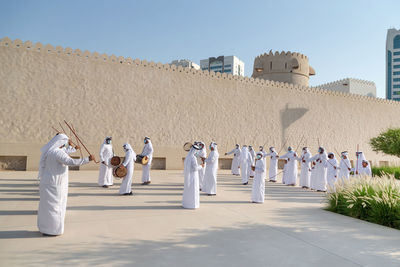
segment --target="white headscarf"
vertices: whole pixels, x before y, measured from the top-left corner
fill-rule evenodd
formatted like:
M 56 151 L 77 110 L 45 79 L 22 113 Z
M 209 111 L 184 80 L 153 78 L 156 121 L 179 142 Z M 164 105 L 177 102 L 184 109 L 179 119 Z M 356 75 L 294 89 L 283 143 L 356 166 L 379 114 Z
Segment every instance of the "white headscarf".
M 214 153 L 218 156 L 219 156 L 217 144 L 215 142 L 211 142 L 210 146 L 214 149 Z
M 103 144 L 110 145 L 106 143 L 107 138 L 108 139 L 112 140 L 112 138 L 108 136 L 104 139 Z
M 129 143 L 125 143 L 123 146 L 126 151 L 130 150 L 133 151 L 133 150 L 130 144 Z
M 48 143 L 41 148 L 41 155 L 39 165 L 39 170 L 38 179 L 40 180 L 41 175 L 43 170 L 45 167 L 45 163 L 49 152 L 64 145 L 68 144 L 68 137 L 64 134 L 58 134 L 52 138 Z

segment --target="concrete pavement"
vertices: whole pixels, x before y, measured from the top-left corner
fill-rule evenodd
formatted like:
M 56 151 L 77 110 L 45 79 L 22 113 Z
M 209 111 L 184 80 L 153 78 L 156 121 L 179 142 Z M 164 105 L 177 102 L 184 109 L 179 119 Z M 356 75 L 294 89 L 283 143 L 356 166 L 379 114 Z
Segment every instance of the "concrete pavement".
M 36 226 L 36 214 L 39 198 L 34 172 L 0 172 L 0 266 L 62 266 L 67 265 L 92 266 L 249 266 L 400 266 L 400 231 L 325 211 L 322 193 L 311 192 L 300 188 L 267 183 L 265 204 L 250 204 L 251 184 L 244 186 L 240 184 L 240 177 L 230 175 L 228 171 L 219 170 L 217 196 L 201 196 L 200 210 L 186 210 L 181 207 L 183 171 L 152 171 L 153 183 L 147 187 L 139 185 L 140 171 L 134 173 L 133 196 L 117 196 L 120 181 L 116 181 L 115 186 L 105 189 L 97 186 L 97 172 L 91 171 L 70 172 L 70 186 L 64 235 L 57 237 L 41 237 Z

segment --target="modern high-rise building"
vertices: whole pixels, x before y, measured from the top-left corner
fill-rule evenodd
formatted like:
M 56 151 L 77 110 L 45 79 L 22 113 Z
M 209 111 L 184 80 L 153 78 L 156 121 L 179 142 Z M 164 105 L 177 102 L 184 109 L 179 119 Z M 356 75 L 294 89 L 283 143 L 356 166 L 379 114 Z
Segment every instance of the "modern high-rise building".
M 228 73 L 233 75 L 237 75 L 244 76 L 244 63 L 235 56 L 220 56 L 216 58 L 214 57 L 209 57 L 211 58 L 201 60 L 200 63 L 201 70 L 205 70 L 223 73 Z
M 185 59 L 181 59 L 183 60 L 174 60 L 170 63 L 169 63 L 170 65 L 181 66 L 185 68 L 190 68 L 198 70 L 200 69 L 200 66 L 192 61 Z
M 386 48 L 386 98 L 389 99 L 400 101 L 400 30 L 393 29 L 389 29 L 387 33 Z

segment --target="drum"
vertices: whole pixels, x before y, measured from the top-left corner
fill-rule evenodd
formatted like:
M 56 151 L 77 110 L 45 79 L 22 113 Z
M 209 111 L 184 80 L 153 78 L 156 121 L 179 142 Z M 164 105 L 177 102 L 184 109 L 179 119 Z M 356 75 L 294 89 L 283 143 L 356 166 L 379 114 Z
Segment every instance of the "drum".
M 121 158 L 117 156 L 113 156 L 110 161 L 111 165 L 114 166 L 119 166 L 121 163 Z
M 141 155 L 137 155 L 135 163 L 141 164 L 143 165 L 147 165 L 149 161 L 149 158 L 146 156 Z
M 127 173 L 127 170 L 125 166 L 121 165 L 119 166 L 118 166 L 113 169 L 113 173 L 114 177 L 121 178 L 125 177 Z

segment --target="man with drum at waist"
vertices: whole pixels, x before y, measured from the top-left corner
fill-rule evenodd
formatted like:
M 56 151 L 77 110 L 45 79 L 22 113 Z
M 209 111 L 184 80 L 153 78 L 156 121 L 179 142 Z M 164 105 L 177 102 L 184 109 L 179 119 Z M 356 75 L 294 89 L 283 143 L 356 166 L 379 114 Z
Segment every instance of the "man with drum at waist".
M 98 184 L 103 187 L 106 188 L 113 185 L 112 165 L 111 167 L 110 162 L 110 161 L 113 156 L 112 143 L 111 145 L 112 138 L 110 137 L 106 137 L 100 149 L 100 167 L 99 171 Z
M 126 174 L 123 178 L 120 188 L 119 193 L 121 195 L 132 195 L 132 191 L 131 187 L 132 183 L 132 178 L 134 170 L 134 163 L 136 159 L 136 154 L 129 143 L 124 143 L 123 148 L 125 152 L 125 158 L 123 163 L 122 164 L 126 169 L 127 170 Z
M 142 165 L 142 185 L 147 185 L 151 183 L 150 175 L 150 171 L 153 155 L 153 147 L 151 141 L 149 137 L 145 137 L 144 140 L 144 145 L 145 143 L 142 153 L 139 155 L 143 156 L 147 156 L 148 158 L 148 162 L 146 165 Z

